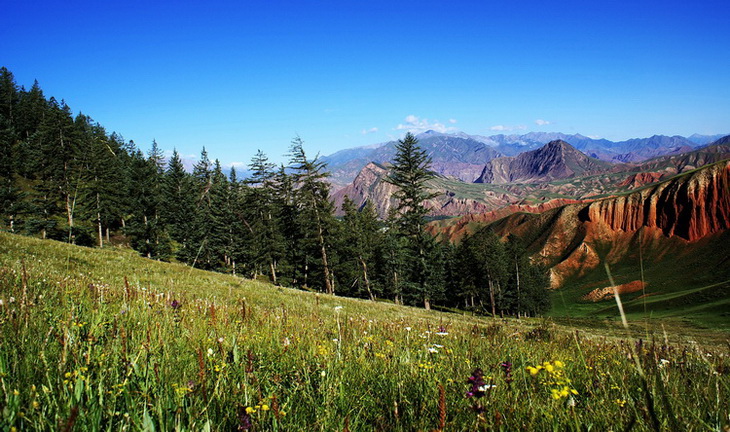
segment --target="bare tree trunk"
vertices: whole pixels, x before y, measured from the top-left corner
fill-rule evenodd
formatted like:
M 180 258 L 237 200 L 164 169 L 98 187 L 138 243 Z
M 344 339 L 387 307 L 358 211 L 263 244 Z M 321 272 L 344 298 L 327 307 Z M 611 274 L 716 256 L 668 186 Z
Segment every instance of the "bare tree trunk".
M 430 302 L 429 298 L 425 297 L 427 298 L 424 298 L 424 307 L 426 310 L 430 310 L 431 309 Z
M 103 232 L 101 220 L 100 209 L 100 197 L 98 193 L 96 194 L 97 216 L 98 231 L 99 247 L 102 248 L 103 246 Z
M 327 294 L 335 295 L 334 285 L 330 273 L 330 269 L 328 263 L 327 255 L 324 238 L 322 225 L 321 220 L 319 216 L 319 212 L 316 208 L 316 203 L 313 203 L 315 210 L 315 215 L 317 219 L 318 233 L 318 237 L 320 245 L 322 258 L 322 262 L 325 282 L 325 290 Z
M 365 262 L 361 256 L 360 255 L 359 260 L 362 266 L 363 273 L 363 277 L 367 291 L 368 291 L 369 297 L 371 301 L 374 301 L 375 299 L 371 290 L 371 289 L 367 273 L 367 266 Z
M 491 278 L 489 278 L 488 281 L 489 291 L 490 295 L 490 299 L 492 312 L 492 316 L 496 318 L 496 309 L 494 291 L 494 287 L 493 282 Z
M 519 263 L 517 259 L 516 259 L 515 263 L 516 269 L 516 276 L 517 298 L 517 302 L 516 307 L 518 315 L 518 319 L 520 316 L 521 303 L 520 288 L 520 278 Z
M 394 271 L 393 276 L 393 278 L 394 286 L 393 286 L 395 294 L 395 298 L 394 300 L 396 305 L 400 305 L 401 304 L 399 292 L 398 287 L 398 275 L 397 271 Z
M 276 267 L 273 260 L 271 261 L 270 262 L 270 268 L 272 279 L 273 284 L 276 285 L 277 283 Z

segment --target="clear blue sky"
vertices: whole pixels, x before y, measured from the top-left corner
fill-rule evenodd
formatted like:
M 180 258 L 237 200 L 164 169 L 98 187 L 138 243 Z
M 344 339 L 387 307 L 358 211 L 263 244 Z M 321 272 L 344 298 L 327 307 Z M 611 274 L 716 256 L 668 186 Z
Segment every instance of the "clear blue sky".
M 4 1 L 0 15 L 0 64 L 12 70 L 18 83 L 29 87 L 36 78 L 47 95 L 65 99 L 75 113 L 81 111 L 146 150 L 154 138 L 164 150 L 178 149 L 183 155 L 197 155 L 203 146 L 223 163 L 248 162 L 259 147 L 279 163 L 296 133 L 304 139 L 307 152 L 329 154 L 339 149 L 386 141 L 411 129 L 461 130 L 470 134 L 523 133 L 530 131 L 557 131 L 599 136 L 615 140 L 659 134 L 730 133 L 730 33 L 727 28 L 730 6 L 726 1 L 412 1 L 349 0 L 331 1 L 76 1 Z

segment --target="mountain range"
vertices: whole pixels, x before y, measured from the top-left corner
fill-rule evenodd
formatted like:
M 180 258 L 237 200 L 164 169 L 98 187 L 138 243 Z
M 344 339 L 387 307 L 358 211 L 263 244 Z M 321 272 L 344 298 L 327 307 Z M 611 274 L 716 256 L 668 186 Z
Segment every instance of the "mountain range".
M 535 150 L 552 141 L 561 140 L 571 145 L 589 157 L 609 162 L 625 162 L 638 163 L 652 158 L 669 154 L 680 154 L 706 145 L 719 139 L 723 135 L 711 136 L 695 134 L 689 137 L 656 135 L 648 138 L 638 138 L 617 142 L 575 134 L 536 132 L 520 135 L 507 135 L 501 134 L 489 136 L 471 135 L 462 132 L 450 134 L 430 130 L 417 135 L 420 145 L 432 158 L 434 171 L 440 175 L 447 176 L 466 182 L 473 182 L 480 176 L 485 164 L 495 158 L 506 156 L 516 156 L 524 152 Z M 396 140 L 368 146 L 342 150 L 320 159 L 327 163 L 331 176 L 330 180 L 335 188 L 340 188 L 350 183 L 365 165 L 371 162 L 382 164 L 389 162 L 395 154 Z
M 513 157 L 501 156 L 480 165 L 480 174 L 475 183 L 465 182 L 448 175 L 439 175 L 427 183 L 427 188 L 437 196 L 425 204 L 431 211 L 431 216 L 457 216 L 495 211 L 508 206 L 535 206 L 554 200 L 579 200 L 594 199 L 622 193 L 664 180 L 681 173 L 730 157 L 730 137 L 725 137 L 708 146 L 678 155 L 668 155 L 648 160 L 640 164 L 612 163 L 589 157 L 566 142 L 559 140 L 553 141 L 535 150 L 527 151 Z M 388 174 L 388 165 L 371 162 L 364 166 L 352 182 L 332 193 L 338 209 L 346 195 L 359 206 L 370 200 L 383 218 L 395 203 L 392 197 L 394 191 L 393 186 L 383 180 Z
M 727 316 L 730 304 L 730 189 L 730 160 L 724 160 L 673 177 L 665 181 L 622 195 L 575 203 L 561 203 L 522 210 L 517 208 L 490 219 L 476 220 L 473 215 L 464 216 L 455 223 L 432 224 L 428 227 L 432 234 L 456 239 L 460 236 L 487 227 L 503 237 L 513 234 L 521 238 L 534 257 L 549 266 L 553 288 L 560 288 L 562 298 L 569 304 L 585 302 L 585 309 L 596 315 L 613 311 L 614 305 L 601 305 L 599 301 L 611 299 L 613 295 L 612 276 L 628 311 L 641 312 L 644 301 L 652 304 L 651 309 L 657 311 L 681 304 L 692 305 L 698 313 Z

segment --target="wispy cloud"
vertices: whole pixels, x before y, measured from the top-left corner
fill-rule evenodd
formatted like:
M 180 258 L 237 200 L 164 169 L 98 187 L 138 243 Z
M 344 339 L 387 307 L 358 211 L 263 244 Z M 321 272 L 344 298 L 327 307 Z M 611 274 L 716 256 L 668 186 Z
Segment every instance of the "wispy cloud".
M 528 128 L 524 125 L 516 125 L 512 126 L 500 125 L 496 125 L 489 128 L 493 131 L 505 132 L 521 130 L 525 130 Z
M 552 122 L 542 119 L 537 119 L 536 121 L 535 119 L 535 124 L 541 126 L 550 125 L 551 123 Z
M 451 132 L 457 130 L 455 127 L 450 127 L 436 120 L 432 122 L 425 118 L 420 118 L 414 115 L 409 115 L 404 119 L 405 123 L 398 124 L 395 129 L 398 130 L 405 130 L 414 133 L 420 133 L 429 130 L 433 130 L 437 132 L 444 133 Z M 449 124 L 456 124 L 456 119 L 449 119 Z
M 377 127 L 373 127 L 369 129 L 363 129 L 361 132 L 362 135 L 366 135 L 371 133 L 375 133 L 378 132 L 378 128 Z

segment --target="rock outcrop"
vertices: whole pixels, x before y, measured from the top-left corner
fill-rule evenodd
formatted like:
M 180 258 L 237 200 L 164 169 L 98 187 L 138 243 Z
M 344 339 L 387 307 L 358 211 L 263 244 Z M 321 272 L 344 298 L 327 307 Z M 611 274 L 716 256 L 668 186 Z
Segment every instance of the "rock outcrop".
M 582 222 L 603 225 L 613 231 L 633 232 L 643 227 L 660 230 L 666 237 L 677 236 L 689 241 L 694 241 L 713 233 L 730 228 L 730 162 L 722 162 L 627 195 L 595 201 L 580 211 L 579 216 Z
M 543 262 L 551 268 L 551 279 L 554 289 L 562 286 L 568 281 L 575 281 L 592 272 L 602 272 L 605 278 L 603 263 L 612 265 L 627 259 L 638 262 L 637 250 L 642 250 L 660 260 L 670 260 L 676 253 L 689 258 L 696 248 L 708 247 L 707 239 L 730 232 L 730 161 L 722 161 L 628 194 L 580 203 L 564 205 L 538 214 L 516 213 L 493 222 L 490 227 L 503 236 L 513 233 L 527 242 L 535 258 Z M 449 227 L 442 227 L 441 232 L 453 235 Z M 485 221 L 491 219 L 488 213 L 483 217 Z M 476 221 L 477 215 L 467 216 Z M 469 224 L 465 219 L 463 227 Z
M 650 184 L 654 183 L 660 180 L 665 173 L 659 172 L 642 172 L 631 175 L 623 181 L 617 184 L 618 187 L 627 187 L 630 189 L 636 189 L 644 186 Z

